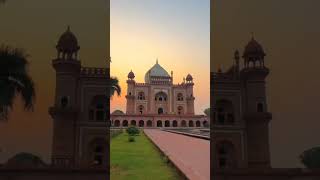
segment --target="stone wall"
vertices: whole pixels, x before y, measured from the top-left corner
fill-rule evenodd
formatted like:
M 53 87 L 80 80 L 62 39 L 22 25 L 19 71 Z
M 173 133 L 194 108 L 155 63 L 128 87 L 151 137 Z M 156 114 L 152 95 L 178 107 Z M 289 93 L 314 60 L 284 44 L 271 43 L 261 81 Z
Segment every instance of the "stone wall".
M 105 169 L 56 169 L 52 168 L 34 169 L 1 169 L 0 167 L 0 180 L 71 180 L 69 179 L 78 180 L 107 180 L 107 170 Z

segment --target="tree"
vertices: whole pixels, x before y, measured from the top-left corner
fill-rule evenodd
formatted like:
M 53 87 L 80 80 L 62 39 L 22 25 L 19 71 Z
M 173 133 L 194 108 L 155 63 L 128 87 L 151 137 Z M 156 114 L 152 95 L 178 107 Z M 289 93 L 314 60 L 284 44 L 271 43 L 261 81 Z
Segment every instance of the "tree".
M 0 48 L 0 111 L 2 118 L 7 119 L 7 115 L 10 110 L 12 110 L 15 97 L 19 94 L 24 102 L 24 106 L 25 110 L 33 110 L 33 106 L 35 98 L 35 94 L 34 83 L 31 78 L 28 74 L 27 69 L 28 63 L 28 59 L 27 61 L 28 56 L 22 49 L 12 48 L 8 46 L 2 45 Z
M 204 114 L 209 117 L 210 117 L 210 108 L 208 108 L 204 110 Z
M 115 77 L 110 77 L 110 97 L 114 96 L 114 95 L 116 92 L 119 97 L 121 93 L 121 88 L 119 84 L 119 80 Z
M 134 126 L 129 126 L 126 130 L 126 131 L 130 136 L 134 136 L 139 134 L 140 132 L 138 128 Z
M 316 147 L 309 149 L 303 152 L 300 156 L 300 161 L 308 168 L 312 169 L 316 168 L 320 168 L 320 147 Z

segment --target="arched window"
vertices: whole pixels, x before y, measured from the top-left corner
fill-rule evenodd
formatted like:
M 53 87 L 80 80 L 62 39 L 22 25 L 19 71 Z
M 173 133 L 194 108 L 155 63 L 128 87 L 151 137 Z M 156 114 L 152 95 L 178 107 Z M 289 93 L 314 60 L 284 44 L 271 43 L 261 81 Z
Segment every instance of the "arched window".
M 218 167 L 223 169 L 228 168 L 232 168 L 236 166 L 235 157 L 235 150 L 234 145 L 230 142 L 224 141 L 217 144 L 217 158 Z
M 177 101 L 183 101 L 183 94 L 182 93 L 178 93 L 177 97 Z
M 177 111 L 178 109 L 178 113 L 179 115 L 184 114 L 184 111 L 182 106 L 178 106 Z
M 139 105 L 138 108 L 138 112 L 141 114 L 145 113 L 144 112 L 144 106 L 143 105 Z
M 108 99 L 104 96 L 100 95 L 93 97 L 93 98 L 89 107 L 88 116 L 89 120 L 92 121 L 106 121 L 106 109 L 107 111 L 106 104 L 106 99 Z
M 96 145 L 94 152 L 94 165 L 102 165 L 103 163 L 103 147 L 100 145 Z
M 61 96 L 60 103 L 62 108 L 66 108 L 68 106 L 69 102 L 69 97 L 65 96 L 64 96 L 62 98 Z
M 145 100 L 145 96 L 144 91 L 143 93 L 142 91 L 138 93 L 138 100 Z
M 163 92 L 158 92 L 155 96 L 155 101 L 166 101 L 167 99 L 167 94 Z
M 97 103 L 96 107 L 96 111 L 95 115 L 96 117 L 96 121 L 103 121 L 105 120 L 105 116 L 104 118 L 105 114 L 104 105 L 101 103 Z
M 215 115 L 215 123 L 222 125 L 234 124 L 235 119 L 234 116 L 234 110 L 232 102 L 228 100 L 223 99 L 216 102 L 216 106 L 217 112 L 213 115 Z
M 158 114 L 163 114 L 164 113 L 163 108 L 158 108 Z
M 264 112 L 264 108 L 263 103 L 261 103 L 261 102 L 257 104 L 257 112 Z
M 89 156 L 92 165 L 95 166 L 100 166 L 105 164 L 107 159 L 106 158 L 106 152 L 107 154 L 105 147 L 107 147 L 107 143 L 105 139 L 103 138 L 96 138 L 88 144 L 89 151 L 90 153 L 90 158 Z

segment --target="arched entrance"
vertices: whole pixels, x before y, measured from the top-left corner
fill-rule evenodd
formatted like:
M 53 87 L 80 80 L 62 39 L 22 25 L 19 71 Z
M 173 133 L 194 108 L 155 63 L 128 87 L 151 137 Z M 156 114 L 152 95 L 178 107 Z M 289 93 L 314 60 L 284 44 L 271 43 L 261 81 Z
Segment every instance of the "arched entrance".
M 115 120 L 114 122 L 114 126 L 117 127 L 121 126 L 120 125 L 120 121 L 119 120 Z
M 181 127 L 186 127 L 186 122 L 187 121 L 183 120 L 181 122 Z
M 189 120 L 189 127 L 194 127 L 194 122 L 191 120 Z
M 144 122 L 145 121 L 141 120 L 139 122 L 139 127 L 144 127 Z
M 162 121 L 158 120 L 157 123 L 157 127 L 162 127 Z
M 152 122 L 153 121 L 149 120 L 147 122 L 147 127 L 152 127 Z
M 164 110 L 163 112 L 163 108 L 158 108 L 158 114 L 163 114 Z
M 177 127 L 178 125 L 177 121 L 175 120 L 173 120 L 172 125 L 173 127 Z
M 196 127 L 200 127 L 201 125 L 200 121 L 198 119 L 196 122 Z
M 208 126 L 208 122 L 207 121 L 203 121 L 203 126 L 206 127 Z
M 170 127 L 170 122 L 171 121 L 167 120 L 165 122 L 165 127 Z
M 122 125 L 123 127 L 127 127 L 128 125 L 128 121 L 127 120 L 123 120 Z
M 136 121 L 135 120 L 131 120 L 131 124 L 132 126 L 136 126 Z
M 106 155 L 107 151 L 105 147 L 107 147 L 107 143 L 106 139 L 102 138 L 96 138 L 92 140 L 88 145 L 89 154 L 88 159 L 91 163 L 89 163 L 93 166 L 101 166 L 106 164 Z

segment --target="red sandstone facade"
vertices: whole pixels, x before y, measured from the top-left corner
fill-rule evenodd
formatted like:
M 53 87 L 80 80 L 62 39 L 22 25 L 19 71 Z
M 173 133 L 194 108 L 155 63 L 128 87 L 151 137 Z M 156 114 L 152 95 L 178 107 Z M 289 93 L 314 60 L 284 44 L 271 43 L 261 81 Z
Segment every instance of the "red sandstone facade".
M 242 57 L 244 61 L 243 66 L 240 65 L 240 58 L 238 50 L 234 54 L 234 65 L 224 72 L 220 69 L 216 72 L 212 74 L 212 80 L 214 89 L 213 96 L 213 140 L 214 168 L 228 169 L 233 168 L 270 168 L 270 162 L 268 124 L 271 119 L 271 113 L 268 112 L 265 85 L 265 79 L 270 71 L 264 64 L 264 60 L 265 54 L 262 47 L 257 41 L 253 39 L 246 46 Z
M 128 125 L 132 125 L 142 127 L 164 128 L 175 127 L 209 127 L 209 122 L 208 117 L 201 115 L 195 115 L 194 110 L 194 103 L 195 97 L 193 91 L 194 82 L 193 81 L 193 77 L 189 74 L 184 78 L 182 83 L 176 84 L 173 83 L 173 73 L 171 70 L 171 75 L 159 64 L 157 59 L 156 64 L 145 73 L 145 83 L 139 83 L 134 80 L 135 74 L 131 71 L 128 75 L 126 101 L 127 99 L 126 110 L 126 114 L 120 111 L 116 111 L 111 114 L 111 122 L 114 127 L 127 127 Z
M 106 120 L 107 116 L 106 109 L 108 109 L 107 104 L 108 100 L 106 96 L 107 86 L 107 78 L 109 75 L 109 69 L 103 68 L 99 68 L 83 67 L 78 57 L 78 52 L 80 48 L 76 37 L 68 28 L 66 32 L 62 34 L 56 47 L 57 51 L 57 57 L 51 61 L 56 73 L 56 81 L 55 104 L 48 110 L 53 118 L 53 128 L 52 161 L 52 165 L 60 167 L 75 167 L 106 166 L 107 162 L 106 154 L 109 140 L 107 137 L 107 125 Z

